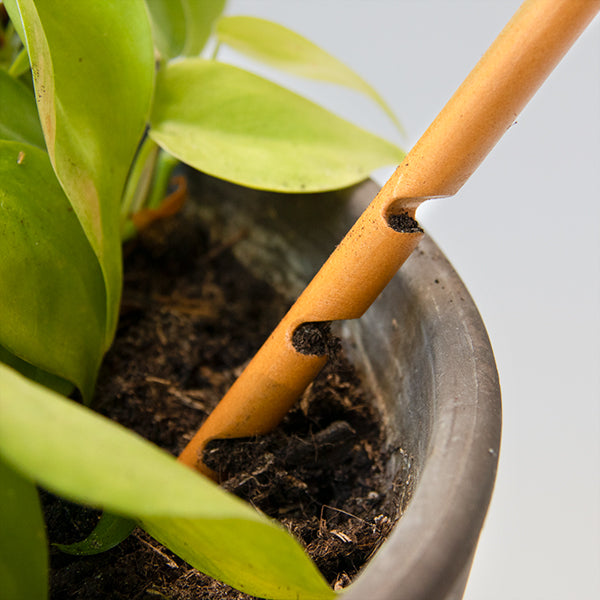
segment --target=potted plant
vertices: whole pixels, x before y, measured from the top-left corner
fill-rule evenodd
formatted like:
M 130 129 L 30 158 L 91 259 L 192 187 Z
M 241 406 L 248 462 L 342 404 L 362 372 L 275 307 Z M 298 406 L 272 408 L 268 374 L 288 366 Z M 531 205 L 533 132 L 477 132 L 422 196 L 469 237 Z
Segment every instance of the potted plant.
M 121 243 L 142 221 L 154 219 L 172 208 L 161 203 L 173 164 L 172 156 L 206 172 L 251 187 L 278 191 L 311 192 L 346 187 L 365 178 L 374 167 L 402 159 L 400 149 L 340 120 L 309 103 L 257 77 L 215 61 L 187 57 L 199 54 L 222 10 L 222 2 L 203 3 L 194 13 L 195 3 L 136 2 L 101 5 L 91 2 L 73 2 L 59 14 L 48 1 L 13 0 L 3 3 L 11 17 L 3 47 L 9 69 L 0 71 L 2 98 L 0 157 L 2 205 L 2 323 L 0 327 L 1 385 L 0 447 L 3 497 L 2 582 L 10 597 L 45 597 L 46 549 L 35 483 L 108 512 L 111 531 L 103 539 L 122 537 L 133 520 L 193 565 L 254 594 L 277 598 L 328 598 L 334 594 L 293 539 L 272 522 L 137 437 L 65 397 L 75 389 L 89 405 L 99 366 L 116 333 L 121 284 Z M 272 24 L 245 18 L 219 19 L 218 38 L 283 64 L 291 64 L 278 42 L 287 39 L 300 46 L 300 69 L 317 56 L 324 65 L 319 75 L 373 94 L 365 84 L 304 42 Z M 478 410 L 490 415 L 490 428 L 482 439 L 459 452 L 446 437 L 449 457 L 472 456 L 486 446 L 485 468 L 475 460 L 468 470 L 485 469 L 484 485 L 472 493 L 479 507 L 463 555 L 443 585 L 460 586 L 491 491 L 498 440 L 497 388 L 494 384 L 493 363 L 473 307 L 469 305 L 469 314 L 481 343 L 491 388 L 477 397 Z M 430 441 L 466 411 L 430 395 L 430 408 L 388 408 L 421 462 Z M 424 428 L 416 413 L 424 410 L 447 415 L 422 438 L 408 423 Z M 424 387 L 422 378 L 405 379 L 416 391 Z M 426 354 L 435 344 L 424 336 L 420 347 Z M 24 50 L 13 44 L 13 28 L 24 43 Z M 418 296 L 415 286 L 405 283 L 407 297 Z M 383 364 L 370 366 L 371 372 L 388 369 Z M 433 263 L 442 260 L 430 246 Z M 30 67 L 35 87 L 27 87 Z M 466 429 L 474 416 L 467 411 Z M 444 266 L 449 281 L 456 277 Z M 269 41 L 282 51 L 274 54 Z

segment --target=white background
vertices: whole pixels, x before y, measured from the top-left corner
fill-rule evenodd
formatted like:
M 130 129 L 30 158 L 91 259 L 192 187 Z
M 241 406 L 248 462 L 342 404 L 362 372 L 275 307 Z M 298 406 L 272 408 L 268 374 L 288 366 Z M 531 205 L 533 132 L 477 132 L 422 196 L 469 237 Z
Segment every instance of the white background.
M 596 19 L 479 169 L 456 197 L 428 202 L 419 209 L 418 218 L 442 248 L 467 285 L 486 323 L 497 361 L 503 394 L 504 426 L 499 472 L 494 496 L 466 593 L 467 600 L 600 599 L 600 184 L 600 19 Z M 518 7 L 520 0 L 229 0 L 228 13 L 262 16 L 293 28 L 347 63 L 378 89 L 404 123 L 408 137 L 402 140 L 384 115 L 366 99 L 326 84 L 314 84 L 284 76 L 279 80 L 368 129 L 410 148 Z M 381 184 L 392 172 L 392 167 L 374 175 Z M 249 66 L 232 53 L 224 52 L 221 57 Z

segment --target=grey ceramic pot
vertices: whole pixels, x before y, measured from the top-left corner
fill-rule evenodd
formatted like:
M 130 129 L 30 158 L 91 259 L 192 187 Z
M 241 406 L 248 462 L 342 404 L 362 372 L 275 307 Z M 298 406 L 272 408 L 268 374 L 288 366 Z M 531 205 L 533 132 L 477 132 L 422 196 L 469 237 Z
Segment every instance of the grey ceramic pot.
M 464 285 L 433 241 L 427 236 L 367 313 L 359 320 L 342 324 L 345 348 L 371 388 L 384 415 L 390 447 L 398 449 L 389 462 L 390 481 L 410 456 L 413 493 L 407 508 L 383 546 L 343 596 L 345 600 L 444 600 L 461 599 L 492 492 L 497 466 L 501 427 L 500 391 L 494 359 L 484 325 Z M 202 198 L 199 208 L 223 237 L 245 235 L 235 246 L 237 256 L 263 278 L 296 297 L 378 190 L 372 181 L 334 194 L 286 195 L 253 191 L 192 172 L 188 173 L 193 197 Z

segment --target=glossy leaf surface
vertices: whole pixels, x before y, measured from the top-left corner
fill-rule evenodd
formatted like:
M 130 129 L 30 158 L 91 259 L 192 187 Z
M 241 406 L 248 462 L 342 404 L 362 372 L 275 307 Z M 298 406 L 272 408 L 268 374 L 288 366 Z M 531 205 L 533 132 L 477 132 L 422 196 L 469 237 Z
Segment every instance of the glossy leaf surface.
M 130 0 L 126 2 L 98 2 L 94 0 L 63 0 L 58 4 L 53 0 L 17 0 L 31 63 L 39 112 L 50 158 L 59 179 L 101 264 L 107 290 L 107 324 L 106 347 L 110 343 L 116 323 L 121 285 L 121 254 L 119 224 L 120 203 L 129 168 L 145 126 L 153 88 L 154 60 L 150 25 L 143 0 Z
M 56 178 L 46 153 L 36 147 L 16 142 L 0 141 L 0 315 L 0 345 L 30 364 L 75 383 L 89 400 L 103 351 L 105 324 L 105 290 L 98 262 L 68 201 Z
M 20 476 L 0 459 L 0 597 L 4 600 L 20 600 L 29 599 L 44 600 L 48 594 L 48 556 L 44 522 L 37 490 L 34 484 Z
M 247 16 L 229 16 L 219 20 L 216 32 L 219 40 L 239 52 L 270 65 L 299 76 L 334 83 L 357 91 L 371 98 L 384 110 L 401 132 L 402 127 L 394 113 L 374 88 L 349 67 L 318 46 L 297 33 L 281 25 L 264 19 Z
M 20 82 L 12 77 L 5 71 L 0 69 L 0 96 L 1 100 L 0 121 L 0 139 L 25 142 L 45 149 L 44 138 L 39 119 L 35 100 L 31 92 Z
M 171 63 L 159 74 L 150 131 L 151 137 L 172 155 L 202 171 L 246 186 L 277 191 L 296 192 L 322 191 L 348 186 L 364 179 L 376 168 L 400 162 L 404 154 L 398 147 L 339 118 L 313 103 L 271 82 L 230 65 L 199 59 L 188 59 Z
M 104 512 L 93 531 L 84 540 L 70 544 L 55 544 L 59 549 L 65 553 L 82 556 L 97 554 L 108 550 L 118 545 L 129 536 L 136 526 L 136 522 L 130 519 L 114 515 Z
M 225 0 L 146 0 L 152 22 L 152 28 L 156 46 L 162 57 L 167 60 L 181 55 L 186 56 L 199 55 L 211 33 L 215 21 L 224 8 Z
M 194 566 L 254 595 L 282 600 L 325 600 L 335 596 L 296 541 L 281 528 L 212 482 L 179 463 L 170 455 L 117 424 L 24 378 L 0 364 L 0 456 L 16 470 L 54 492 L 76 501 L 103 508 L 112 513 L 140 520 L 148 532 Z

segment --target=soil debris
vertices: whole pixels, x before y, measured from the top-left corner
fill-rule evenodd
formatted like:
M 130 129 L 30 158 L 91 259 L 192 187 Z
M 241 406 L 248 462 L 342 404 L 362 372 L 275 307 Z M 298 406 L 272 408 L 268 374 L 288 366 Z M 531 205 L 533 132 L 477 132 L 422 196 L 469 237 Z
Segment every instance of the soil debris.
M 292 344 L 296 351 L 304 355 L 327 356 L 334 361 L 341 351 L 341 340 L 331 334 L 331 322 L 306 322 L 297 327 L 292 336 Z
M 288 301 L 263 282 L 253 277 L 232 255 L 230 241 L 213 240 L 207 228 L 185 207 L 183 213 L 153 224 L 125 248 L 125 282 L 118 336 L 102 367 L 93 407 L 177 456 L 288 308 Z M 410 497 L 410 456 L 391 482 L 379 417 L 354 368 L 342 357 L 329 363 L 275 432 L 256 439 L 215 441 L 208 447 L 206 459 L 212 467 L 227 476 L 222 485 L 280 522 L 301 541 L 333 587 L 340 588 L 348 584 L 381 543 Z M 51 600 L 149 600 L 163 597 L 172 600 L 246 600 L 251 598 L 198 572 L 139 529 L 120 545 L 104 554 L 85 557 L 69 556 L 51 546 Z M 70 503 L 44 492 L 43 499 L 50 542 L 69 543 L 83 539 L 97 523 L 98 513 Z M 317 335 L 329 339 L 321 329 Z
M 417 221 L 406 213 L 395 214 L 388 217 L 388 225 L 395 231 L 401 233 L 423 233 L 423 230 Z

